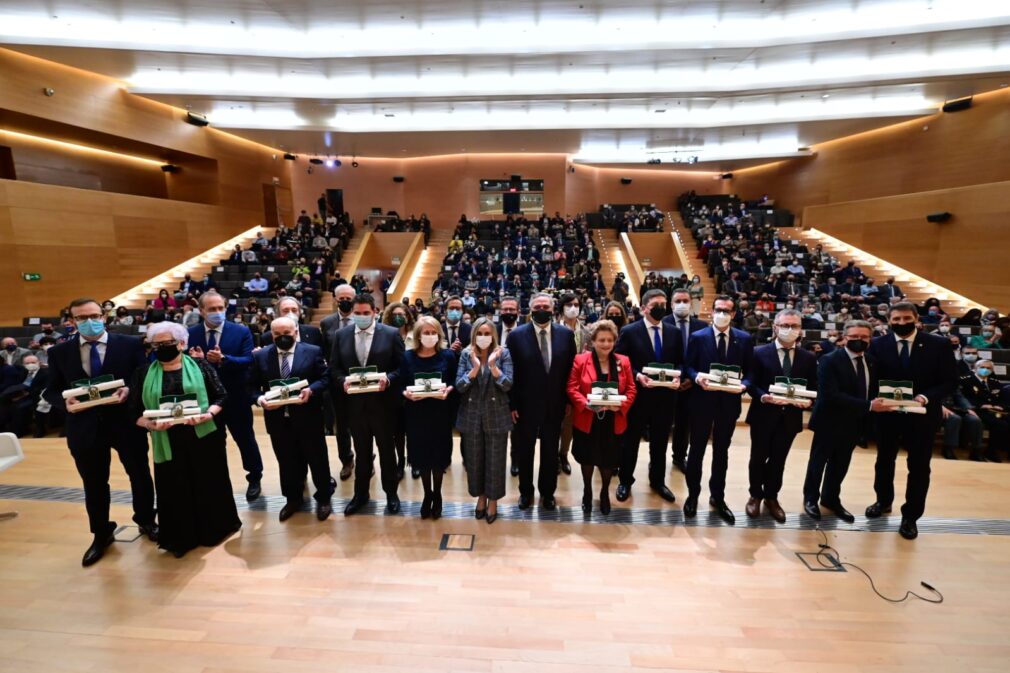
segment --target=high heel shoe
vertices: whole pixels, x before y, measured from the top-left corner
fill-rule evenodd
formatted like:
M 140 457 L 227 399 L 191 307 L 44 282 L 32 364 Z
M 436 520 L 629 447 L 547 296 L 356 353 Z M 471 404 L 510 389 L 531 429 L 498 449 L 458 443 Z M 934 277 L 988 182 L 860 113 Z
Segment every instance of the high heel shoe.
M 601 491 L 600 498 L 600 511 L 604 516 L 608 515 L 611 511 L 611 505 L 608 491 Z
M 442 513 L 442 498 L 440 494 L 433 496 L 433 499 L 431 509 L 431 516 L 434 521 L 440 518 Z
M 487 506 L 483 509 L 477 508 L 475 505 L 474 515 L 475 519 L 479 520 L 484 519 L 487 513 Z
M 592 493 L 585 493 L 582 500 L 582 509 L 583 513 L 587 515 L 592 513 Z
M 492 513 L 488 513 L 486 516 L 486 520 L 489 525 L 493 523 L 498 518 L 498 514 L 497 509 Z
M 427 519 L 431 515 L 432 509 L 432 501 L 430 495 L 425 495 L 422 501 L 422 504 L 420 510 L 420 515 L 422 519 Z

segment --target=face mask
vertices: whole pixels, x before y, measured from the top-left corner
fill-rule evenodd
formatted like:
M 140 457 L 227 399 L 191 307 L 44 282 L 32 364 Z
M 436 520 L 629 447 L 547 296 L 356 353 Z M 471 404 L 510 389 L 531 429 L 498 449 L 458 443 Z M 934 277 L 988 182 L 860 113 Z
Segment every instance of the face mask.
M 837 341 L 837 337 L 831 336 L 830 335 L 827 339 L 828 342 L 830 343 L 834 343 Z
M 205 319 L 206 323 L 212 327 L 216 327 L 222 324 L 226 317 L 226 313 L 223 311 L 219 312 L 211 312 L 206 314 Z
M 180 353 L 178 347 L 174 344 L 171 345 L 167 345 L 157 346 L 155 349 L 155 353 L 158 360 L 164 363 L 173 361 Z
M 943 334 L 948 334 L 950 331 L 950 326 L 948 325 L 941 325 L 939 328 L 939 332 Z
M 574 319 L 578 317 L 580 311 L 578 306 L 567 306 L 563 308 L 565 318 L 570 319 Z
M 673 308 L 673 313 L 676 317 L 680 318 L 684 318 L 688 316 L 690 312 L 690 302 L 675 302 Z
M 785 328 L 783 327 L 778 329 L 778 339 L 785 344 L 791 344 L 795 342 L 799 335 L 799 330 L 792 328 Z
M 447 320 L 452 323 L 455 323 L 460 321 L 462 317 L 462 311 L 458 309 L 451 309 L 447 311 Z
M 38 371 L 40 367 L 40 365 L 36 363 L 30 363 L 24 365 L 25 369 L 30 373 L 34 373 Z
M 15 344 L 10 344 L 5 347 L 5 351 L 13 353 L 17 350 L 17 345 Z
M 353 301 L 349 299 L 342 299 L 337 302 L 338 308 L 340 312 L 346 314 L 351 312 L 353 308 Z
M 43 328 L 42 332 L 46 334 L 52 334 L 54 330 L 53 329 L 52 327 L 45 327 L 47 328 Z
M 938 315 L 939 311 L 936 309 L 931 308 L 928 313 L 932 316 Z
M 851 339 L 847 341 L 846 348 L 850 351 L 857 354 L 866 351 L 868 345 L 865 341 L 858 339 Z
M 77 328 L 81 335 L 86 338 L 98 338 L 105 330 L 105 326 L 102 320 L 89 319 L 82 322 L 77 325 Z
M 518 316 L 514 314 L 509 313 L 509 314 L 502 313 L 500 317 L 502 321 L 505 325 L 510 327 L 515 324 Z
M 613 314 L 606 317 L 610 320 L 620 329 L 624 323 L 624 318 L 619 314 Z
M 436 347 L 439 340 L 438 335 L 434 334 L 425 334 L 420 336 L 420 340 L 423 347 L 431 349 Z
M 891 324 L 890 328 L 898 337 L 905 337 L 911 334 L 915 329 L 915 323 L 906 323 L 904 324 Z
M 661 320 L 665 316 L 666 312 L 666 307 L 658 304 L 652 306 L 649 310 L 649 315 L 653 320 L 657 322 Z
M 988 331 L 982 331 L 981 334 L 983 338 L 988 339 L 992 337 L 994 333 L 991 331 L 986 330 Z M 8 350 L 11 350 L 11 347 L 9 347 Z
M 402 315 L 397 314 L 393 316 L 393 324 L 398 327 L 403 327 L 406 323 L 406 318 Z
M 550 323 L 553 313 L 549 310 L 540 309 L 531 311 L 531 315 L 535 323 L 541 325 L 546 325 Z
M 987 378 L 992 373 L 991 369 L 984 367 L 979 367 L 977 371 L 978 376 L 982 378 Z
M 355 325 L 359 330 L 366 330 L 372 325 L 373 319 L 371 315 L 366 316 L 354 314 L 352 318 Z
M 977 361 L 979 356 L 977 354 L 972 353 L 968 354 L 963 354 L 963 361 L 969 364 L 973 364 Z
M 475 338 L 475 342 L 478 348 L 482 350 L 487 349 L 490 345 L 492 341 L 492 337 L 489 335 L 480 335 Z
M 293 335 L 280 335 L 274 338 L 274 342 L 279 350 L 284 351 L 290 351 L 295 343 L 295 339 Z
M 716 327 L 720 329 L 723 329 L 729 325 L 731 321 L 731 316 L 727 313 L 715 313 L 713 317 L 713 321 Z
M 296 312 L 288 312 L 290 313 L 280 315 L 282 317 L 286 317 L 292 320 L 296 323 L 300 323 L 300 314 Z

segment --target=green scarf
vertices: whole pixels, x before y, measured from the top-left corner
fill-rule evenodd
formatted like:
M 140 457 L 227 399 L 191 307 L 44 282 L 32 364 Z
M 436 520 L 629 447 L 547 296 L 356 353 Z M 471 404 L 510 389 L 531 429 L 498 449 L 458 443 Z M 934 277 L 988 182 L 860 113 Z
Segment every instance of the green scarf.
M 199 366 L 190 356 L 182 354 L 182 376 L 184 393 L 195 393 L 201 412 L 205 414 L 209 406 L 209 401 L 202 373 Z M 149 368 L 143 384 L 142 399 L 146 410 L 159 410 L 162 396 L 163 376 L 163 367 L 159 361 L 154 361 Z M 166 431 L 151 431 L 154 462 L 158 464 L 172 460 L 172 453 L 167 429 Z M 195 426 L 196 436 L 202 438 L 217 430 L 214 420 L 210 420 Z

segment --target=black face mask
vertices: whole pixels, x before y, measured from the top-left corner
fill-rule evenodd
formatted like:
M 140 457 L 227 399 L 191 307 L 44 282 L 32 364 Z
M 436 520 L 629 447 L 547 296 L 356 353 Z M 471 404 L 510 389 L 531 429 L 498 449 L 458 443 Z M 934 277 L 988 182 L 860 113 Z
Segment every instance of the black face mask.
M 353 300 L 344 299 L 338 301 L 337 305 L 340 312 L 345 314 L 350 313 L 353 309 Z
M 514 314 L 508 313 L 509 314 L 502 313 L 500 317 L 502 321 L 505 325 L 510 327 L 516 323 L 518 316 Z
M 849 339 L 846 343 L 846 348 L 854 353 L 860 353 L 864 352 L 868 348 L 868 344 L 864 341 L 859 339 Z
M 608 315 L 607 319 L 611 320 L 618 328 L 622 327 L 624 323 L 624 318 L 620 314 Z
M 158 360 L 163 363 L 171 362 L 179 356 L 180 352 L 177 346 L 173 344 L 174 345 L 169 345 L 159 346 L 155 348 L 155 353 Z
M 655 321 L 660 321 L 666 314 L 666 307 L 659 305 L 655 305 L 650 308 L 649 313 L 650 317 Z
M 531 315 L 535 323 L 539 325 L 547 325 L 551 320 L 554 314 L 549 310 L 545 310 L 544 309 L 531 311 Z
M 906 323 L 904 324 L 893 324 L 889 325 L 890 329 L 899 337 L 905 337 L 911 334 L 915 329 L 915 323 Z
M 279 350 L 284 351 L 290 351 L 295 342 L 295 338 L 291 335 L 285 335 L 280 335 L 274 338 L 274 342 Z

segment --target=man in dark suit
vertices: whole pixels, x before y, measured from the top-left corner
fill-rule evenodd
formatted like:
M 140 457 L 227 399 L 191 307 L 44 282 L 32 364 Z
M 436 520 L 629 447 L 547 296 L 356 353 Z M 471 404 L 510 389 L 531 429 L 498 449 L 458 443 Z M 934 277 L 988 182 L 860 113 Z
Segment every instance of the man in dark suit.
M 801 337 L 801 314 L 793 309 L 784 309 L 777 314 L 773 324 L 774 342 L 755 348 L 750 377 L 749 393 L 752 401 L 745 421 L 750 425 L 751 449 L 749 465 L 749 498 L 745 511 L 751 519 L 760 515 L 762 499 L 767 510 L 776 521 L 784 524 L 786 515 L 778 500 L 786 461 L 795 437 L 803 428 L 803 412 L 800 407 L 776 400 L 768 391 L 778 377 L 807 380 L 807 389 L 816 390 L 817 360 L 813 354 L 797 346 Z
M 690 430 L 690 395 L 686 393 L 693 385 L 692 381 L 682 377 L 680 390 L 681 394 L 677 395 L 673 429 L 672 452 L 673 464 L 682 472 L 686 472 L 686 462 Z M 665 317 L 664 322 L 673 325 L 678 330 L 683 348 L 683 358 L 686 359 L 687 345 L 691 334 L 707 327 L 708 323 L 691 315 L 691 294 L 684 288 L 672 291 L 672 314 Z
M 649 432 L 649 485 L 652 491 L 668 502 L 675 502 L 675 496 L 665 483 L 666 469 L 666 451 L 678 395 L 673 388 L 655 387 L 642 369 L 652 362 L 669 363 L 679 369 L 683 366 L 684 352 L 680 333 L 675 326 L 663 321 L 667 311 L 667 299 L 664 289 L 650 289 L 642 297 L 643 318 L 621 329 L 615 351 L 629 357 L 637 389 L 636 397 L 628 415 L 628 427 L 623 435 L 619 477 L 620 481 L 616 494 L 618 501 L 626 501 L 630 495 L 642 437 L 645 430 Z
M 0 408 L 5 408 L 10 415 L 6 429 L 4 422 L 0 421 L 0 431 L 9 431 L 20 437 L 25 436 L 34 417 L 35 419 L 35 437 L 43 437 L 45 415 L 36 415 L 36 408 L 48 381 L 48 368 L 41 367 L 38 356 L 31 354 L 24 357 L 20 367 L 9 367 L 17 373 L 15 378 L 20 380 L 15 384 L 0 383 Z
M 289 317 L 283 316 L 271 321 L 273 344 L 254 353 L 250 380 L 255 396 L 255 403 L 264 408 L 264 420 L 280 469 L 281 490 L 287 501 L 280 513 L 280 521 L 285 521 L 302 508 L 304 483 L 309 469 L 316 489 L 317 517 L 322 522 L 332 513 L 331 498 L 334 488 L 331 476 L 323 425 L 323 393 L 329 385 L 329 373 L 320 347 L 296 339 L 297 323 Z M 310 386 L 301 390 L 299 404 L 276 406 L 262 396 L 270 389 L 270 382 L 279 379 L 300 379 L 308 382 Z
M 867 518 L 875 518 L 890 512 L 894 496 L 895 463 L 899 448 L 904 446 L 908 452 L 907 463 L 909 471 L 899 533 L 906 539 L 915 539 L 918 533 L 916 522 L 923 515 L 930 479 L 930 464 L 935 436 L 942 422 L 941 402 L 957 385 L 956 363 L 950 341 L 945 337 L 926 333 L 917 329 L 918 311 L 914 304 L 900 301 L 889 308 L 889 333 L 874 339 L 869 350 L 879 363 L 880 380 L 912 380 L 915 399 L 928 409 L 925 415 L 897 413 L 879 419 L 874 488 L 877 500 L 865 510 Z
M 893 298 L 903 299 L 905 296 L 900 286 L 895 285 L 895 277 L 889 277 L 885 283 L 880 286 L 878 296 L 881 301 L 889 302 Z
M 871 323 L 860 320 L 851 320 L 844 325 L 843 334 L 845 344 L 822 356 L 818 362 L 818 394 L 810 422 L 810 429 L 814 432 L 804 485 L 804 512 L 816 521 L 821 519 L 821 506 L 827 508 L 847 523 L 854 523 L 854 517 L 840 502 L 840 489 L 847 472 L 855 446 L 865 435 L 871 412 L 888 412 L 884 402 L 878 398 L 878 366 L 872 355 L 867 352 L 873 332 Z
M 345 515 L 354 514 L 367 504 L 373 465 L 373 441 L 378 450 L 382 486 L 387 498 L 386 512 L 393 514 L 399 513 L 397 458 L 394 437 L 395 418 L 398 399 L 398 372 L 404 356 L 404 344 L 397 329 L 378 322 L 374 299 L 371 294 L 365 293 L 356 296 L 353 302 L 352 312 L 354 324 L 334 332 L 330 364 L 331 383 L 335 393 L 344 395 L 356 457 L 354 495 L 344 510 Z M 375 366 L 380 374 L 384 375 L 380 381 L 380 391 L 354 394 L 346 393 L 351 382 L 348 377 L 351 367 Z
M 275 305 L 276 317 L 288 317 L 298 325 L 298 332 L 295 339 L 300 343 L 310 344 L 319 347 L 322 352 L 323 340 L 321 328 L 307 324 L 302 324 L 302 306 L 298 299 L 294 297 L 286 296 L 279 299 Z M 273 343 L 273 331 L 270 330 L 261 335 L 261 345 L 265 348 Z
M 330 386 L 326 396 L 330 404 L 330 413 L 324 412 L 324 421 L 327 427 L 332 427 L 336 438 L 338 453 L 342 466 L 340 473 L 340 480 L 345 481 L 353 474 L 354 460 L 350 430 L 350 421 L 347 414 L 346 396 L 341 391 Z M 322 345 L 324 354 L 328 358 L 332 350 L 334 336 L 337 330 L 354 325 L 352 317 L 355 291 L 351 284 L 343 283 L 333 290 L 337 311 L 323 318 L 320 324 L 323 341 Z
M 545 293 L 536 293 L 530 299 L 531 321 L 517 328 L 510 334 L 506 345 L 512 356 L 514 371 L 514 383 L 508 395 L 514 423 L 515 456 L 519 464 L 520 496 L 519 509 L 528 509 L 534 500 L 533 470 L 536 441 L 540 439 L 540 459 L 538 483 L 544 509 L 552 512 L 556 508 L 555 493 L 557 480 L 561 427 L 568 401 L 567 380 L 576 354 L 574 333 L 562 325 L 553 323 L 554 298 Z
M 228 394 L 221 416 L 239 449 L 248 484 L 246 496 L 250 502 L 261 496 L 261 483 L 263 468 L 260 452 L 253 430 L 253 417 L 248 398 L 247 379 L 252 360 L 253 339 L 249 328 L 245 325 L 226 320 L 226 305 L 224 297 L 216 292 L 208 291 L 200 295 L 199 302 L 203 321 L 189 329 L 189 355 L 196 358 L 205 358 L 217 371 L 218 375 Z
M 1006 386 L 1002 386 L 993 375 L 993 361 L 986 359 L 979 359 L 974 362 L 974 366 L 960 376 L 959 386 L 967 408 L 989 432 L 989 445 L 984 457 L 991 462 L 1003 462 L 999 452 L 1010 452 L 1010 425 L 1006 413 L 1010 406 L 1002 399 Z M 981 455 L 981 446 L 974 449 Z
M 48 350 L 49 382 L 44 396 L 54 409 L 66 410 L 67 444 L 83 482 L 90 529 L 95 538 L 81 560 L 86 567 L 100 560 L 113 539 L 117 524 L 109 520 L 110 497 L 109 478 L 111 449 L 115 449 L 130 480 L 135 521 L 143 535 L 156 542 L 159 528 L 155 523 L 154 488 L 147 456 L 148 446 L 146 433 L 136 425 L 124 404 L 129 392 L 127 385 L 116 391 L 117 403 L 75 410 L 79 402 L 74 398 L 64 401 L 61 392 L 72 387 L 74 381 L 106 375 L 129 382 L 137 369 L 146 364 L 143 344 L 139 338 L 106 332 L 101 306 L 92 299 L 83 298 L 72 301 L 69 309 L 78 333 Z
M 463 306 L 462 299 L 456 295 L 452 295 L 446 301 L 446 319 L 440 323 L 447 342 L 455 357 L 455 366 L 458 367 L 461 351 L 470 344 L 472 328 L 471 324 L 463 321 Z M 451 418 L 455 419 L 460 405 L 460 393 L 454 389 L 449 395 L 447 401 Z M 463 440 L 461 436 L 461 451 Z
M 700 494 L 703 462 L 708 442 L 711 437 L 713 450 L 712 473 L 709 483 L 710 505 L 728 523 L 735 524 L 735 515 L 725 502 L 725 481 L 728 464 L 728 451 L 741 409 L 740 393 L 711 390 L 707 379 L 699 375 L 709 372 L 712 364 L 734 365 L 741 368 L 743 389 L 749 386 L 748 376 L 753 354 L 753 338 L 746 332 L 730 327 L 736 312 L 735 300 L 722 294 L 713 301 L 713 325 L 692 334 L 689 339 L 684 376 L 696 383 L 691 392 L 691 432 L 687 466 L 688 497 L 684 505 L 684 516 L 691 519 L 696 515 L 698 498 Z

